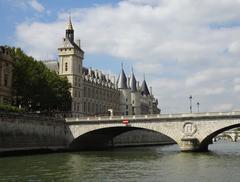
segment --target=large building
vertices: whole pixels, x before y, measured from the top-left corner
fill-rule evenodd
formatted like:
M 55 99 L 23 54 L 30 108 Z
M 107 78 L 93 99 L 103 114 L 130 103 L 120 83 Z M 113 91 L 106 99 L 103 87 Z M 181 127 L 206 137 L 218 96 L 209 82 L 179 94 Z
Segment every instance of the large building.
M 12 76 L 13 60 L 10 54 L 10 52 L 9 48 L 2 46 L 0 46 L 0 103 L 9 104 L 11 104 L 12 96 Z
M 63 38 L 62 44 L 58 49 L 59 61 L 55 62 L 50 61 L 45 63 L 49 68 L 56 71 L 60 75 L 66 77 L 71 85 L 72 106 L 71 111 L 72 116 L 95 115 L 106 115 L 110 110 L 115 115 L 129 115 L 150 114 L 159 113 L 160 111 L 157 106 L 158 104 L 158 100 L 154 98 L 151 89 L 149 90 L 145 78 L 140 88 L 139 83 L 137 82 L 133 70 L 130 77 L 127 78 L 122 65 L 121 73 L 116 81 L 115 77 L 107 74 L 103 74 L 102 71 L 83 67 L 84 51 L 81 49 L 80 40 L 74 41 L 74 29 L 70 18 L 67 26 L 65 38 Z

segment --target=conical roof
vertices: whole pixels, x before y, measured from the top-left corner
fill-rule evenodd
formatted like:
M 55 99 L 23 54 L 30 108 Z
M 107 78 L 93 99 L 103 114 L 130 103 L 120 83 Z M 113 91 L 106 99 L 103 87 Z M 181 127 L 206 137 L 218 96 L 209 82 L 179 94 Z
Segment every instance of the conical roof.
M 119 89 L 127 89 L 127 79 L 125 73 L 123 69 L 123 65 L 122 68 L 122 69 L 120 74 L 118 78 L 117 84 Z
M 146 82 L 145 79 L 144 80 L 141 87 L 141 95 L 145 95 L 146 96 L 150 95 L 150 93 Z
M 133 74 L 133 70 L 132 68 L 132 73 L 130 81 L 131 92 L 137 92 L 137 91 L 136 83 L 137 85 L 136 80 L 134 73 Z

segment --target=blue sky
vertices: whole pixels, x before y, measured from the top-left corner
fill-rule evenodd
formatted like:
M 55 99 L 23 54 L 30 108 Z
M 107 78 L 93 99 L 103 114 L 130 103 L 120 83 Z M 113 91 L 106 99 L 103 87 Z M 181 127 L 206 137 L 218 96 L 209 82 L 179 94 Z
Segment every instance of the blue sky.
M 115 6 L 119 2 L 116 0 L 86 0 L 88 1 L 83 0 L 79 1 L 73 0 L 62 0 L 48 1 L 50 0 L 35 1 L 42 6 L 44 10 L 38 10 L 30 5 L 31 0 L 0 0 L 0 21 L 4 23 L 1 29 L 0 40 L 0 44 L 3 45 L 18 46 L 15 41 L 16 41 L 15 33 L 17 25 L 25 21 L 30 22 L 43 22 L 48 23 L 56 21 L 58 16 L 59 12 L 65 12 L 70 13 L 73 9 L 78 8 L 87 8 L 105 5 Z M 85 66 L 91 67 L 95 67 L 99 69 L 104 69 L 116 73 L 119 71 L 119 66 L 124 60 L 118 58 L 117 62 L 112 62 L 115 64 L 102 64 L 102 60 L 109 63 L 112 63 L 111 60 L 114 59 L 113 57 L 108 55 L 99 53 L 97 54 L 89 54 L 85 53 Z M 126 68 L 130 66 L 126 61 Z M 63 30 L 63 37 L 64 35 L 64 28 Z M 57 51 L 56 54 L 57 57 Z
M 81 45 L 85 53 L 84 66 L 100 69 L 104 72 L 118 75 L 122 61 L 126 72 L 129 76 L 132 65 L 138 81 L 142 82 L 143 74 L 145 72 L 148 85 L 153 87 L 153 92 L 159 100 L 159 105 L 164 113 L 189 112 L 189 95 L 193 95 L 193 109 L 197 110 L 196 103 L 200 101 L 200 111 L 221 111 L 240 110 L 240 22 L 240 0 L 221 1 L 217 0 L 121 0 L 97 0 L 93 1 L 59 0 L 0 0 L 0 20 L 1 24 L 0 44 L 20 47 L 28 54 L 39 60 L 57 59 L 57 50 L 64 36 L 69 12 L 71 13 L 76 39 L 81 39 Z

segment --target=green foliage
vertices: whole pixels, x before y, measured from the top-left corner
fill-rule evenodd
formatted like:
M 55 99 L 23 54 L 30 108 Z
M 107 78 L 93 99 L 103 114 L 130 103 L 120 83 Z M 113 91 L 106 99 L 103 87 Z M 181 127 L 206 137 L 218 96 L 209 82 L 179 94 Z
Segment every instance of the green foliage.
M 12 55 L 15 61 L 13 72 L 13 85 L 14 91 L 13 95 L 15 95 L 16 101 L 16 106 L 20 105 L 28 111 L 40 111 L 45 112 L 62 111 L 66 111 L 70 110 L 71 104 L 71 95 L 69 91 L 70 87 L 70 83 L 68 83 L 67 79 L 61 77 L 56 73 L 51 71 L 41 62 L 35 60 L 31 57 L 27 56 L 21 49 L 16 49 L 12 48 Z
M 24 112 L 24 109 L 21 109 L 17 107 L 9 105 L 4 104 L 0 104 L 0 111 L 9 112 L 21 113 Z

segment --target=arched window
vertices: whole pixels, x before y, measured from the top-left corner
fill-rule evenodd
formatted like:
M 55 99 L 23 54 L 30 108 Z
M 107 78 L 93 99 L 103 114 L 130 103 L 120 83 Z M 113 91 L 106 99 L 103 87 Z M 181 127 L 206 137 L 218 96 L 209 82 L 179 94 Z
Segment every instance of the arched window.
M 65 71 L 69 70 L 68 69 L 68 63 L 65 63 Z

